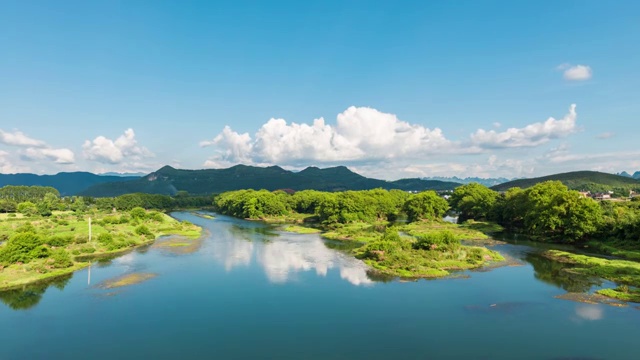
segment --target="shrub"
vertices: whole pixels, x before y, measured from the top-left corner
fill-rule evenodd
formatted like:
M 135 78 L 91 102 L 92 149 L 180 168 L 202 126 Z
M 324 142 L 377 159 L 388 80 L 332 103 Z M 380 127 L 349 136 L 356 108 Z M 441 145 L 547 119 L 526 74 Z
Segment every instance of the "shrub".
M 70 236 L 53 236 L 45 240 L 45 243 L 51 246 L 58 247 L 63 247 L 68 245 L 73 242 L 73 238 Z
M 163 214 L 155 211 L 148 214 L 148 219 L 158 222 L 162 223 L 165 220 Z
M 48 260 L 54 268 L 66 268 L 72 266 L 73 262 L 71 258 L 67 252 L 63 249 L 56 249 L 51 252 L 50 259 Z
M 129 211 L 129 213 L 133 219 L 145 219 L 147 216 L 146 210 L 141 207 L 135 207 Z
M 460 241 L 456 239 L 453 233 L 449 231 L 441 231 L 422 235 L 417 237 L 417 242 L 412 246 L 416 249 L 426 250 L 445 249 L 451 249 L 456 248 L 460 246 Z
M 74 238 L 74 242 L 77 244 L 84 244 L 88 242 L 88 237 L 84 236 L 77 236 Z
M 26 222 L 18 227 L 15 231 L 17 233 L 36 233 L 37 231 L 34 225 L 29 222 Z
M 18 216 L 14 213 L 9 213 L 7 216 L 10 218 L 14 218 Z
M 94 248 L 90 246 L 86 246 L 82 248 L 81 247 L 80 252 L 85 254 L 90 253 L 94 253 L 96 251 L 95 248 Z
M 136 234 L 148 237 L 154 237 L 154 235 L 145 225 L 141 225 L 135 228 L 135 232 Z
M 40 245 L 35 248 L 28 253 L 30 259 L 35 259 L 48 258 L 51 253 L 50 249 L 44 245 Z
M 100 233 L 102 234 L 98 235 L 97 240 L 100 243 L 106 245 L 112 244 L 113 242 L 113 236 L 109 233 Z
M 6 264 L 10 264 L 18 262 L 28 263 L 38 252 L 30 253 L 35 249 L 43 244 L 42 238 L 37 234 L 30 232 L 23 232 L 21 233 L 17 233 L 10 237 L 5 246 L 0 251 L 0 263 Z
M 38 212 L 38 210 L 35 204 L 31 202 L 27 201 L 19 204 L 18 203 L 17 209 L 18 211 L 26 216 L 35 216 Z

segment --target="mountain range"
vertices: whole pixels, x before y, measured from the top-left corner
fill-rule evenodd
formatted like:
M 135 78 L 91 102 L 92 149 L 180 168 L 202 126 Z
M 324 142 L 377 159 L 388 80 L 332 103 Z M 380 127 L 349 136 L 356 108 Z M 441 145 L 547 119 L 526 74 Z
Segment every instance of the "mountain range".
M 599 191 L 604 191 L 617 189 L 622 190 L 636 190 L 640 189 L 640 181 L 632 178 L 619 175 L 612 174 L 593 171 L 576 171 L 535 178 L 519 179 L 508 182 L 491 187 L 495 191 L 504 191 L 514 187 L 526 188 L 544 181 L 556 180 L 561 182 L 571 189 L 577 190 Z
M 632 175 L 625 171 L 618 173 L 618 175 L 626 177 L 634 178 L 635 179 L 640 180 L 640 171 L 637 171 Z
M 66 172 L 53 175 L 17 174 L 0 174 L 0 187 L 7 185 L 26 185 L 51 186 L 59 190 L 62 196 L 78 195 L 99 197 L 114 196 L 137 192 L 172 195 L 182 190 L 195 195 L 209 194 L 241 189 L 265 189 L 270 190 L 285 189 L 298 190 L 311 189 L 327 191 L 358 190 L 380 188 L 412 191 L 431 190 L 453 190 L 459 183 L 439 180 L 405 179 L 394 181 L 387 181 L 364 177 L 342 166 L 321 169 L 316 167 L 310 167 L 298 172 L 289 171 L 277 166 L 263 167 L 237 165 L 226 169 L 182 170 L 167 166 L 145 176 L 141 177 L 129 174 L 98 175 L 86 172 Z
M 510 179 L 502 177 L 498 178 L 486 178 L 472 177 L 460 178 L 455 176 L 453 177 L 425 177 L 421 179 L 428 180 L 435 180 L 455 182 L 462 184 L 474 183 L 478 183 L 483 185 L 489 187 L 497 185 L 508 182 L 515 179 Z
M 104 176 L 86 172 L 63 172 L 53 175 L 39 175 L 26 173 L 18 174 L 0 174 L 0 188 L 7 185 L 46 186 L 50 186 L 56 188 L 62 196 L 68 196 L 75 195 L 85 190 L 94 185 L 104 183 L 118 183 L 131 180 L 131 177 L 111 176 Z

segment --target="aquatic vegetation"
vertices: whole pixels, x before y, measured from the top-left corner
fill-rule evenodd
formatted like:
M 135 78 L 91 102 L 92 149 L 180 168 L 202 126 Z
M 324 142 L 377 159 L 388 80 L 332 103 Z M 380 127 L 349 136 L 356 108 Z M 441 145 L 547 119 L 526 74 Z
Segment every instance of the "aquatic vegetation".
M 308 234 L 319 233 L 322 231 L 319 229 L 313 228 L 296 225 L 288 225 L 290 226 L 286 226 L 283 230 L 289 232 L 297 233 L 302 234 Z
M 153 278 L 158 275 L 154 273 L 131 273 L 112 279 L 106 280 L 98 286 L 101 288 L 108 289 L 118 288 L 138 284 Z
M 639 293 L 635 288 L 640 286 L 640 263 L 626 260 L 606 259 L 591 256 L 575 254 L 557 250 L 548 250 L 542 255 L 557 261 L 576 265 L 574 267 L 564 270 L 583 274 L 595 276 L 615 282 L 622 285 L 615 289 L 604 289 L 598 291 L 599 294 L 613 297 L 617 299 L 630 299 L 626 301 L 635 301 L 640 300 Z

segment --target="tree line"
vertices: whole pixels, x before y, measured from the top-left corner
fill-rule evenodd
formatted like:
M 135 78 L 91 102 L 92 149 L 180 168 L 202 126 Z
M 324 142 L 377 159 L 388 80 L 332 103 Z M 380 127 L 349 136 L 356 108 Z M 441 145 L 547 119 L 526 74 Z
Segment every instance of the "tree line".
M 227 192 L 215 197 L 214 202 L 215 209 L 220 213 L 240 218 L 257 219 L 265 217 L 286 215 L 292 212 L 316 216 L 319 221 L 325 224 L 338 223 L 393 221 L 403 214 L 411 221 L 426 219 L 440 219 L 447 211 L 449 207 L 448 202 L 433 191 L 427 191 L 416 194 L 412 194 L 399 190 L 391 190 L 376 189 L 372 190 L 333 192 L 324 192 L 313 190 L 305 190 L 290 194 L 283 191 L 272 192 L 265 190 L 242 190 Z
M 54 187 L 32 186 L 5 186 L 0 189 L 0 213 L 21 213 L 27 216 L 50 216 L 54 210 L 83 212 L 93 208 L 104 211 L 110 211 L 114 209 L 120 211 L 128 211 L 137 207 L 165 211 L 188 208 L 199 208 L 211 206 L 212 196 L 192 196 L 185 192 L 179 192 L 174 196 L 138 193 L 109 198 L 97 198 L 82 196 L 61 197 L 59 192 Z

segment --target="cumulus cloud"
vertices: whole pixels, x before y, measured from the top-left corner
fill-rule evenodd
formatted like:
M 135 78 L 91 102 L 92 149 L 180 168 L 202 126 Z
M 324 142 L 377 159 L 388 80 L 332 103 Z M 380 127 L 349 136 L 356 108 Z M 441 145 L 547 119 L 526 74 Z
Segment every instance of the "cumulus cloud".
M 9 158 L 10 154 L 6 151 L 0 150 L 0 173 L 5 174 L 11 174 L 16 173 L 27 172 L 29 169 L 25 167 L 15 165 Z
M 453 143 L 445 138 L 441 130 L 437 128 L 433 129 L 399 120 L 395 115 L 381 112 L 372 108 L 352 106 L 337 116 L 336 126 L 328 125 L 323 118 L 315 119 L 312 124 L 287 123 L 284 119 L 271 119 L 260 128 L 253 139 L 248 133 L 240 134 L 227 127 L 212 140 L 200 142 L 200 146 L 214 146 L 218 149 L 216 155 L 205 164 L 213 165 L 227 162 L 262 163 L 275 163 L 285 165 L 293 165 L 305 162 L 342 162 L 374 160 L 390 160 L 401 157 L 418 157 L 437 152 L 445 152 L 453 149 Z
M 544 122 L 533 123 L 522 128 L 510 128 L 502 132 L 498 132 L 494 130 L 488 130 L 480 129 L 471 135 L 471 140 L 472 144 L 482 148 L 487 148 L 491 149 L 496 148 L 533 147 L 546 143 L 550 140 L 565 137 L 577 131 L 576 120 L 577 116 L 576 109 L 576 105 L 572 104 L 567 115 L 563 118 L 559 120 L 551 117 Z
M 47 148 L 28 148 L 23 152 L 21 154 L 23 159 L 28 160 L 37 160 L 48 159 L 53 161 L 59 164 L 73 164 L 75 161 L 75 154 L 69 149 L 63 148 L 59 149 Z
M 99 162 L 109 164 L 120 164 L 127 160 L 139 160 L 145 158 L 153 157 L 155 155 L 146 148 L 138 145 L 135 136 L 135 131 L 130 128 L 125 131 L 123 135 L 119 136 L 115 141 L 103 136 L 97 136 L 93 141 L 86 140 L 82 147 L 85 158 Z
M 70 149 L 64 148 L 53 148 L 44 141 L 32 138 L 17 130 L 13 132 L 7 132 L 0 129 L 0 143 L 12 146 L 25 148 L 27 148 L 19 152 L 21 158 L 29 161 L 49 159 L 58 164 L 73 164 L 75 161 L 75 154 Z
M 591 67 L 586 65 L 573 65 L 564 63 L 559 66 L 558 65 L 558 69 L 563 71 L 563 75 L 564 79 L 571 81 L 582 81 L 587 80 L 591 78 L 593 73 Z
M 43 141 L 31 138 L 19 131 L 10 132 L 6 132 L 0 129 L 0 142 L 4 143 L 4 144 L 13 146 L 32 147 L 47 147 L 46 143 Z

